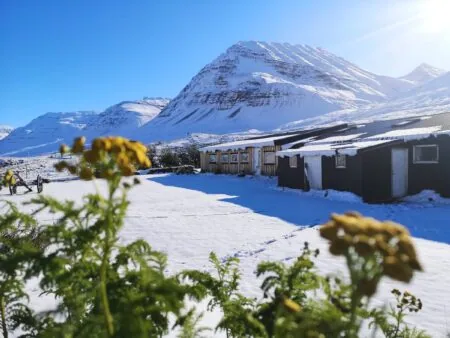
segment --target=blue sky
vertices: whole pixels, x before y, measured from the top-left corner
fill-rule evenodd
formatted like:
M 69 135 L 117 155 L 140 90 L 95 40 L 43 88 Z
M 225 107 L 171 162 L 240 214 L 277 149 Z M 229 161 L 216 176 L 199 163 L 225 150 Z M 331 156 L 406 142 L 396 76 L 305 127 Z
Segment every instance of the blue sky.
M 295 0 L 231 0 L 225 1 L 203 0 L 108 0 L 46 1 L 24 0 L 1 0 L 0 5 L 0 124 L 23 125 L 35 117 L 49 111 L 103 110 L 109 106 L 123 100 L 139 99 L 145 96 L 174 97 L 203 66 L 239 40 L 260 40 L 308 44 L 322 47 L 375 73 L 397 76 L 405 74 L 423 61 L 450 70 L 450 27 L 438 27 L 432 18 L 441 13 L 427 3 L 450 0 L 323 0 L 319 1 Z M 431 9 L 424 17 L 417 18 L 425 9 Z

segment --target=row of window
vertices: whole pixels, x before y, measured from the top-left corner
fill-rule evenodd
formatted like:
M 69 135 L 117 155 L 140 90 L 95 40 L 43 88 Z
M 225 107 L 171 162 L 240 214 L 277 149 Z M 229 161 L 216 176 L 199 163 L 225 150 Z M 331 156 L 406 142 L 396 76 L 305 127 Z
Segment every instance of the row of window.
M 239 155 L 240 155 L 240 163 L 248 163 L 249 161 L 249 156 L 248 152 L 242 152 L 239 154 L 237 153 L 227 154 L 225 153 L 220 155 L 220 162 L 223 163 L 238 163 Z M 217 155 L 215 154 L 210 154 L 209 157 L 209 163 L 217 163 Z
M 249 153 L 247 152 L 242 152 L 240 153 L 235 153 L 227 154 L 229 153 L 224 153 L 220 155 L 220 163 L 238 163 L 239 157 L 240 154 L 240 163 L 248 163 L 249 161 Z M 275 164 L 276 162 L 276 154 L 277 153 L 269 151 L 271 152 L 263 152 L 264 156 L 264 164 Z M 217 155 L 213 153 L 209 155 L 209 163 L 217 163 Z
M 438 145 L 417 145 L 413 147 L 413 163 L 417 164 L 432 163 L 439 163 L 439 150 Z M 249 152 L 241 152 L 240 154 L 234 153 L 229 154 L 225 153 L 220 155 L 220 163 L 238 163 L 239 157 L 240 156 L 240 163 L 249 163 Z M 347 156 L 342 154 L 337 154 L 335 157 L 335 168 L 346 168 L 346 164 Z M 276 157 L 275 152 L 264 152 L 264 164 L 276 164 Z M 289 166 L 292 168 L 297 168 L 297 156 L 289 157 Z M 217 154 L 209 154 L 209 163 L 217 163 Z

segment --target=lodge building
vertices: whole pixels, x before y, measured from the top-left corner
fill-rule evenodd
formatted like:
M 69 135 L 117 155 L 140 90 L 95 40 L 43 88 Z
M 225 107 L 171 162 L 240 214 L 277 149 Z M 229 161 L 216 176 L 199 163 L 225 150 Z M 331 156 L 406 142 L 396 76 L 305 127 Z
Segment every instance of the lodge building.
M 251 139 L 210 146 L 201 149 L 201 167 L 205 171 L 235 174 L 243 172 L 249 174 L 278 176 L 278 186 L 307 190 L 311 189 L 348 191 L 360 196 L 367 202 L 388 202 L 426 190 L 433 190 L 445 197 L 450 197 L 450 112 L 436 115 L 378 121 L 361 124 L 343 124 L 325 128 L 298 131 L 287 134 L 276 134 L 255 139 Z

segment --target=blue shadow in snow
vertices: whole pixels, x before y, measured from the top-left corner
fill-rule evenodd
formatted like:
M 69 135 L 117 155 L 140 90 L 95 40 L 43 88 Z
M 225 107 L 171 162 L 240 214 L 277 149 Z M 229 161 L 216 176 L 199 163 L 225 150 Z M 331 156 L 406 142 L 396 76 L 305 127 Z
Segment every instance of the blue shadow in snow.
M 414 236 L 450 244 L 450 205 L 436 206 L 426 206 L 401 204 L 395 205 L 380 205 L 368 204 L 357 201 L 330 199 L 320 195 L 287 190 L 276 189 L 276 179 L 262 179 L 240 178 L 234 176 L 218 175 L 168 175 L 152 177 L 149 180 L 168 186 L 199 191 L 208 194 L 221 194 L 230 196 L 222 199 L 222 201 L 235 204 L 252 210 L 256 213 L 280 219 L 299 226 L 312 226 L 326 222 L 332 212 L 341 213 L 352 210 L 358 211 L 364 215 L 373 217 L 382 220 L 389 219 L 401 223 L 408 227 Z

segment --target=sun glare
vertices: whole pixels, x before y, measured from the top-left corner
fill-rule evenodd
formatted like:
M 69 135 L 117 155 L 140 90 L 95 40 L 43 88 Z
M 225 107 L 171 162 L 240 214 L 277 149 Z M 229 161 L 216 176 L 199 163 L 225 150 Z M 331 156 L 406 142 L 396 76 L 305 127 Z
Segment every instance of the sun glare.
M 450 32 L 450 22 L 449 18 L 450 14 L 450 0 L 423 0 L 420 16 L 422 17 L 423 23 L 423 30 L 430 33 L 437 33 Z

